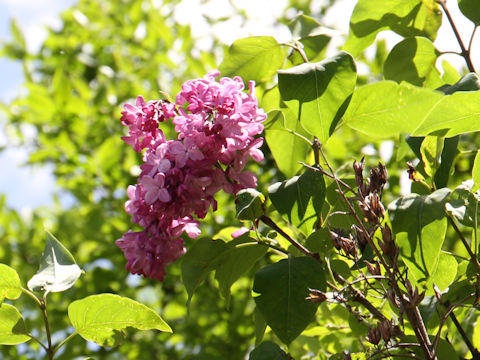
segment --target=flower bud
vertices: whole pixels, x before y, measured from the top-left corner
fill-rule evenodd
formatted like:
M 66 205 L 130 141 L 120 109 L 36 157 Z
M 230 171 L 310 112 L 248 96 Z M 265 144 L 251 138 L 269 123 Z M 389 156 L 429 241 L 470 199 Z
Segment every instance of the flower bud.
M 381 275 L 381 270 L 380 265 L 376 260 L 374 264 L 373 264 L 367 261 L 364 261 L 370 274 L 374 275 L 375 276 Z
M 378 327 L 370 327 L 368 330 L 368 334 L 366 338 L 366 340 L 374 345 L 378 345 L 381 339 L 381 335 L 379 330 Z

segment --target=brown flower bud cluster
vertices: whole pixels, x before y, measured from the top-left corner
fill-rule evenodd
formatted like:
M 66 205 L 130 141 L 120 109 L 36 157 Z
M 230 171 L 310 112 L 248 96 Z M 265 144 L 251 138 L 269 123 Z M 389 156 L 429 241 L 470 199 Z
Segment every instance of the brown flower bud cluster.
M 381 196 L 383 188 L 387 180 L 387 171 L 385 166 L 379 162 L 378 168 L 371 168 L 370 175 L 368 182 L 364 181 L 363 174 L 365 159 L 362 158 L 361 162 L 354 161 L 353 167 L 355 174 L 355 179 L 358 190 L 359 196 L 358 206 L 366 222 L 373 224 L 377 224 L 385 215 L 385 209 L 381 201 Z
M 365 162 L 365 157 L 360 162 L 354 161 L 353 168 L 354 168 L 356 184 L 362 198 L 367 196 L 371 193 L 375 192 L 381 194 L 383 188 L 386 183 L 388 174 L 386 168 L 383 164 L 379 162 L 378 168 L 371 168 L 368 186 L 363 177 L 363 173 Z
M 378 323 L 376 327 L 370 327 L 366 339 L 367 341 L 377 346 L 381 339 L 383 339 L 385 343 L 388 343 L 392 337 L 400 336 L 401 332 L 400 328 L 395 324 L 393 320 L 388 320 L 386 319 Z
M 419 305 L 424 298 L 425 296 L 425 290 L 421 293 L 420 294 L 417 287 L 414 288 L 408 279 L 405 282 L 405 284 L 407 292 L 407 296 L 409 300 L 411 306 L 415 307 Z
M 355 258 L 357 253 L 356 244 L 354 237 L 350 234 L 347 235 L 345 231 L 341 229 L 334 229 L 329 231 L 333 242 L 334 247 L 338 250 L 343 252 L 347 257 Z
M 391 230 L 389 226 L 385 224 L 384 226 L 381 226 L 382 240 L 378 239 L 378 244 L 384 255 L 386 255 L 388 259 L 392 262 L 392 264 L 396 265 L 398 258 L 399 250 L 394 241 Z

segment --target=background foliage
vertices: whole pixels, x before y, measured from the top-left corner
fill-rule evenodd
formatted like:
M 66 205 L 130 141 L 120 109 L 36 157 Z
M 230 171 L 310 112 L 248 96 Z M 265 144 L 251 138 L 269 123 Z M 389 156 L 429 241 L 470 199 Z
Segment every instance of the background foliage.
M 314 251 L 332 255 L 332 266 L 338 273 L 349 274 L 347 263 L 334 256 L 331 243 L 319 241 L 315 237 L 325 238 L 326 234 L 309 235 L 294 213 L 283 212 L 275 196 L 278 189 L 266 189 L 271 183 L 293 177 L 302 167 L 298 162 L 312 158 L 310 145 L 284 131 L 288 127 L 305 136 L 314 133 L 325 143 L 324 149 L 338 175 L 351 174 L 351 164 L 368 152 L 367 168 L 383 159 L 389 171 L 389 184 L 383 200 L 388 205 L 400 192 L 400 177 L 406 170 L 405 162 L 424 159 L 435 150 L 420 138 L 443 128 L 454 108 L 459 118 L 477 111 L 459 104 L 480 104 L 477 92 L 439 103 L 440 95 L 430 89 L 442 88 L 447 94 L 458 90 L 477 90 L 474 79 L 449 88 L 463 76 L 446 62 L 438 61 L 440 54 L 433 45 L 442 15 L 435 1 L 405 1 L 403 6 L 396 6 L 397 1 L 359 1 L 351 20 L 351 31 L 342 53 L 317 65 L 293 73 L 287 69 L 304 62 L 300 54 L 268 37 L 238 41 L 228 49 L 214 37 L 210 51 L 201 51 L 189 27 L 175 23 L 172 14 L 178 1 L 101 1 L 79 0 L 78 4 L 62 14 L 63 28 L 51 31 L 38 53 L 28 52 L 20 29 L 12 21 L 12 39 L 3 45 L 2 54 L 23 63 L 26 92 L 2 107 L 8 118 L 6 128 L 12 137 L 22 138 L 21 126 L 30 125 L 37 131 L 29 160 L 31 164 L 52 164 L 60 190 L 76 200 L 67 208 L 58 201 L 54 207 L 35 209 L 31 217 L 25 218 L 6 206 L 5 195 L 0 203 L 0 261 L 15 268 L 24 282 L 35 273 L 43 246 L 45 223 L 74 255 L 78 263 L 86 272 L 77 285 L 64 294 L 52 294 L 51 317 L 58 337 L 64 337 L 66 307 L 71 301 L 96 293 L 112 292 L 138 300 L 159 312 L 174 331 L 173 335 L 154 332 L 128 333 L 126 342 L 113 350 L 84 345 L 79 338 L 67 344 L 59 360 L 89 355 L 101 359 L 144 358 L 169 359 L 244 359 L 261 339 L 263 324 L 251 295 L 252 290 L 261 294 L 268 266 L 294 266 L 300 273 L 308 260 L 289 259 L 270 265 L 279 260 L 278 255 L 247 254 L 255 259 L 229 293 L 228 286 L 217 286 L 223 274 L 204 273 L 204 281 L 185 286 L 181 281 L 182 261 L 172 264 L 163 283 L 129 275 L 124 270 L 125 259 L 113 242 L 130 228 L 131 220 L 124 212 L 125 188 L 136 181 L 138 157 L 119 139 L 124 130 L 119 121 L 121 105 L 142 93 L 146 99 L 158 99 L 161 91 L 174 95 L 184 80 L 201 76 L 211 69 L 219 67 L 223 75 L 257 80 L 260 105 L 270 112 L 267 126 L 264 164 L 252 166 L 259 179 L 259 191 L 270 196 L 273 206 L 298 229 L 290 229 Z M 287 351 L 295 358 L 318 359 L 346 350 L 361 351 L 363 346 L 357 338 L 367 330 L 343 306 L 321 304 L 316 311 L 316 322 L 299 336 L 266 319 L 278 336 L 267 330 L 264 340 L 291 343 Z M 429 168 L 419 169 L 432 185 L 456 187 L 471 176 L 478 138 L 474 132 L 480 127 L 460 124 L 449 129 L 441 153 L 444 169 L 440 172 L 434 156 Z M 325 10 L 334 0 L 311 12 L 310 1 L 290 0 L 289 11 L 276 21 L 290 27 L 293 41 L 299 39 L 310 62 L 323 61 L 331 37 L 319 27 Z M 242 226 L 235 216 L 235 204 L 226 196 L 220 196 L 218 210 L 202 223 L 203 235 L 222 238 L 229 244 L 231 229 L 220 231 L 227 225 Z M 372 57 L 365 57 L 364 50 L 375 41 L 376 33 L 388 28 L 405 38 L 387 53 L 384 42 L 375 43 Z M 328 82 L 328 92 L 313 101 L 306 96 L 299 100 L 294 85 L 300 83 L 310 86 L 309 81 Z M 29 359 L 41 356 L 37 345 L 0 348 L 3 358 Z M 455 237 L 447 237 L 443 249 L 467 256 Z M 327 181 L 326 200 L 333 209 L 344 210 L 335 200 L 335 188 Z M 277 352 L 282 357 L 285 353 L 270 342 L 264 342 L 256 353 Z M 458 316 L 472 328 L 475 311 L 464 309 Z M 42 319 L 32 311 L 26 324 L 32 328 L 41 328 Z M 465 13 L 478 14 L 478 7 L 472 1 L 461 1 Z M 201 254 L 202 241 L 186 240 L 187 249 L 196 247 L 194 254 Z M 330 222 L 339 227 L 350 227 L 343 216 L 333 217 Z M 410 122 L 420 111 L 428 112 L 421 123 Z M 354 61 L 369 70 L 357 76 Z M 28 298 L 21 298 L 23 309 L 34 309 Z M 244 49 L 253 43 L 263 51 L 250 53 Z M 393 146 L 396 150 L 390 158 L 382 150 L 386 146 Z M 451 339 L 461 353 L 466 351 L 451 332 Z M 393 101 L 408 105 L 386 112 Z M 329 107 L 332 93 L 342 110 Z M 312 122 L 318 108 L 322 109 L 321 122 Z M 330 81 L 327 73 L 334 70 L 341 75 Z M 278 87 L 273 87 L 277 69 L 281 69 L 278 78 Z M 187 253 L 182 267 L 192 266 Z M 324 286 L 324 279 L 318 278 L 317 288 Z M 304 118 L 296 119 L 301 106 Z M 378 79 L 392 80 L 388 82 L 372 83 Z M 266 265 L 254 279 L 252 274 Z M 449 171 L 454 157 L 454 171 Z M 378 93 L 389 95 L 379 99 Z

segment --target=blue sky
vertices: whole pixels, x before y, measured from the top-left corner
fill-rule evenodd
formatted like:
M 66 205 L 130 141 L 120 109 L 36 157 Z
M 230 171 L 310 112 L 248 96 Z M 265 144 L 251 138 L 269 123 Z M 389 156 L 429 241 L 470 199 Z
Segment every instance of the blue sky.
M 28 158 L 26 149 L 9 146 L 6 150 L 0 153 L 0 193 L 6 193 L 8 204 L 18 210 L 23 211 L 39 206 L 52 204 L 52 194 L 56 188 L 51 168 L 46 167 L 36 168 L 21 166 Z M 29 49 L 33 50 L 38 49 L 46 33 L 44 29 L 44 25 L 55 26 L 60 26 L 58 14 L 75 2 L 71 0 L 56 1 L 52 0 L 0 0 L 0 40 L 10 39 L 10 19 L 16 18 L 25 35 Z M 0 57 L 0 72 L 1 76 L 0 87 L 0 101 L 5 102 L 11 101 L 19 91 L 23 79 L 21 65 Z M 0 113 L 0 146 L 6 146 L 7 142 L 4 127 L 5 122 Z

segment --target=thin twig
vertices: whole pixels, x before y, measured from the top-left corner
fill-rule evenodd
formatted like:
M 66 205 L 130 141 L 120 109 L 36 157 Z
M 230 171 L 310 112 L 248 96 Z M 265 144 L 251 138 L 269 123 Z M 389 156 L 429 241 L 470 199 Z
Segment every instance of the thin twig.
M 456 232 L 462 242 L 468 253 L 470 257 L 470 260 L 474 263 L 478 270 L 479 268 L 480 270 L 480 264 L 474 253 L 472 251 L 466 239 L 458 227 L 454 219 L 450 213 L 446 212 L 448 220 Z
M 454 33 L 454 34 L 461 49 L 461 54 L 462 56 L 465 60 L 468 68 L 470 72 L 476 72 L 472 62 L 470 58 L 470 49 L 466 49 L 462 39 L 453 20 L 449 11 L 446 5 L 446 1 L 444 0 L 437 0 L 437 1 L 440 5 L 445 13 Z
M 479 352 L 473 345 L 456 317 L 453 311 L 450 313 L 450 317 L 455 325 L 462 338 L 472 354 L 473 360 L 479 360 L 480 358 L 480 354 Z
M 317 253 L 313 253 L 306 248 L 301 244 L 291 237 L 280 228 L 272 219 L 265 215 L 262 215 L 259 219 L 264 223 L 269 226 L 274 230 L 284 237 L 287 240 L 295 247 L 303 253 L 308 256 L 315 258 L 318 262 L 322 263 L 322 261 Z

